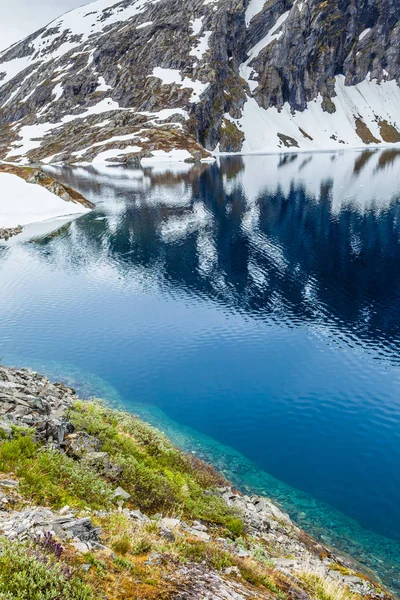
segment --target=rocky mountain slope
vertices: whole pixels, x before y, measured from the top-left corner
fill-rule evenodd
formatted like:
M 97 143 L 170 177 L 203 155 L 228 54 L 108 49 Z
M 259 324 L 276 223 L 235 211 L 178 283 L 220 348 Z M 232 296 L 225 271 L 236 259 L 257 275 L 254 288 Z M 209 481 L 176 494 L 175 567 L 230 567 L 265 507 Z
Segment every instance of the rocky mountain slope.
M 285 150 L 289 148 L 342 148 L 348 146 L 400 143 L 400 6 L 397 0 L 166 0 L 99 0 L 69 13 L 0 54 L 0 158 L 14 161 L 75 162 L 138 161 L 149 156 L 158 160 L 206 158 L 209 152 L 254 152 Z
M 210 466 L 191 455 L 184 455 L 172 446 L 165 436 L 137 418 L 97 403 L 78 401 L 74 390 L 62 384 L 54 384 L 38 374 L 23 370 L 0 367 L 0 593 L 2 597 L 35 600 L 58 598 L 69 600 L 119 599 L 220 600 L 354 600 L 390 600 L 390 596 L 352 559 L 318 543 L 296 526 L 284 512 L 267 498 L 243 495 L 231 488 L 227 481 Z

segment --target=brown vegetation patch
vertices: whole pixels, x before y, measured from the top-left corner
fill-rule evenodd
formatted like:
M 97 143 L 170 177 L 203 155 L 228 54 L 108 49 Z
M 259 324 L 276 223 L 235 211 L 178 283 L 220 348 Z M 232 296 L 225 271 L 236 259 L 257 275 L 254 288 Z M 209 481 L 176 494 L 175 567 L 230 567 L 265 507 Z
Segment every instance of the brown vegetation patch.
M 243 143 L 245 136 L 243 132 L 239 130 L 237 126 L 233 123 L 227 119 L 223 119 L 223 121 L 220 130 L 220 148 L 222 152 L 238 152 L 242 149 Z
M 356 132 L 362 141 L 366 144 L 379 144 L 380 142 L 372 133 L 368 127 L 360 117 L 355 118 Z
M 300 132 L 303 136 L 305 138 L 310 139 L 308 140 L 313 141 L 313 138 L 306 132 L 301 128 L 299 126 L 299 130 Z
M 383 140 L 388 143 L 396 143 L 400 142 L 400 132 L 392 125 L 386 120 L 383 120 L 379 122 L 380 133 Z
M 336 111 L 336 106 L 332 100 L 332 99 L 328 97 L 324 97 L 322 103 L 322 107 L 323 111 L 328 113 L 333 115 Z

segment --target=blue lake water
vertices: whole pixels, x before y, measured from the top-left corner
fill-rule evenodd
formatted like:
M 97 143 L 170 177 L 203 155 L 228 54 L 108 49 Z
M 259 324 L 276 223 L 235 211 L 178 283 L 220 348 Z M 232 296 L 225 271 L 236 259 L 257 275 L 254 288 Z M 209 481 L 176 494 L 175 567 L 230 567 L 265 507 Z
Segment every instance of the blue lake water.
M 302 526 L 321 539 L 351 553 L 381 576 L 385 583 L 400 591 L 400 152 L 391 150 L 225 158 L 210 166 L 160 165 L 143 170 L 112 167 L 51 169 L 61 180 L 68 182 L 97 204 L 96 211 L 28 242 L 12 241 L 0 247 L 0 356 L 5 363 L 36 368 L 73 383 L 85 395 L 99 395 L 114 400 L 164 429 L 179 445 L 217 463 L 238 485 L 274 496 Z

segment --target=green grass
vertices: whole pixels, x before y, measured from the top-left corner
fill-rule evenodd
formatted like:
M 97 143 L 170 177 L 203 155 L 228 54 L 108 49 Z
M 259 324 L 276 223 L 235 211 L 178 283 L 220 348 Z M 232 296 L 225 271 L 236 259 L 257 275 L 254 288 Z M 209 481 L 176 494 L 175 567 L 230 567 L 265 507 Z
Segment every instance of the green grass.
M 210 466 L 191 456 L 187 456 L 172 446 L 164 434 L 137 418 L 124 412 L 110 409 L 96 402 L 79 402 L 75 403 L 69 417 L 78 430 L 84 430 L 101 441 L 101 450 L 109 454 L 113 462 L 122 468 L 122 473 L 117 483 L 132 495 L 132 503 L 148 514 L 159 512 L 166 514 L 181 514 L 188 518 L 201 519 L 224 526 L 235 536 L 240 535 L 244 527 L 241 521 L 218 495 L 213 493 L 213 489 L 227 482 Z
M 0 472 L 14 472 L 20 480 L 20 491 L 25 497 L 33 502 L 58 507 L 66 505 L 81 507 L 101 508 L 110 506 L 113 488 L 94 471 L 88 467 L 59 452 L 43 448 L 33 440 L 31 434 L 28 430 L 24 436 L 20 431 L 11 441 L 3 441 L 0 445 Z
M 59 563 L 44 555 L 40 555 L 31 548 L 18 543 L 3 542 L 0 551 L 0 600 L 94 600 L 90 588 Z
M 182 541 L 174 543 L 174 548 L 181 560 L 201 563 L 206 562 L 209 566 L 218 570 L 232 566 L 234 563 L 230 554 L 219 546 L 211 543 L 201 542 L 188 543 L 187 541 Z

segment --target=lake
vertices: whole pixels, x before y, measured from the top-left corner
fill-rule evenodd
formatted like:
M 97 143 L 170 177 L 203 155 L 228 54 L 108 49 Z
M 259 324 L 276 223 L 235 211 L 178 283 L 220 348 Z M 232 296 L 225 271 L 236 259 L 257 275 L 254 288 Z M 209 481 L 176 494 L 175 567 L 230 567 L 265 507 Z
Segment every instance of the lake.
M 216 463 L 241 488 L 265 493 L 277 499 L 298 523 L 320 539 L 350 553 L 377 572 L 388 586 L 400 591 L 400 150 L 380 150 L 220 158 L 214 165 L 161 164 L 138 170 L 115 165 L 47 169 L 97 204 L 95 212 L 73 221 L 54 224 L 25 242 L 11 241 L 0 246 L 0 355 L 5 364 L 31 367 L 73 384 L 84 396 L 100 395 L 140 415 L 165 430 L 178 445 Z

